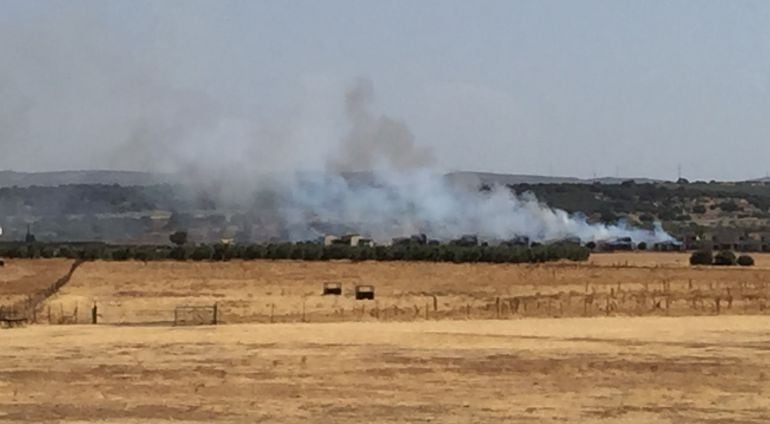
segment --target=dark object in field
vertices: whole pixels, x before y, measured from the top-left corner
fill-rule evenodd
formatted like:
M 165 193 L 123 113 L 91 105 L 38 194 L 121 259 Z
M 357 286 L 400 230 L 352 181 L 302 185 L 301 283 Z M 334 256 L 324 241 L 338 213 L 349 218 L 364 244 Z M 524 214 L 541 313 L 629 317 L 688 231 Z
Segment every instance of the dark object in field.
M 324 296 L 329 295 L 333 295 L 338 296 L 342 294 L 342 287 L 340 283 L 332 282 L 330 283 L 324 283 L 323 290 L 323 294 Z
M 0 267 L 4 267 L 5 265 L 5 263 L 3 259 L 0 259 Z
M 355 289 L 355 296 L 356 300 L 373 300 L 375 295 L 374 291 L 374 287 L 370 285 L 358 285 Z
M 0 328 L 7 328 L 24 327 L 28 323 L 28 319 L 24 317 L 0 317 Z

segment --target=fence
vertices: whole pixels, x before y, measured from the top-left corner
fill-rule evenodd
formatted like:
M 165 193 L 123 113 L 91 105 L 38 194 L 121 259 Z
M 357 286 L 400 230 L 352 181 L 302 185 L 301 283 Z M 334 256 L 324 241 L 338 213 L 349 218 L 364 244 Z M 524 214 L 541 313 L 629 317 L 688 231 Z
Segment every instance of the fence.
M 354 293 L 341 296 L 305 295 L 301 297 L 277 296 L 261 298 L 225 299 L 214 305 L 169 307 L 164 309 L 149 309 L 153 302 L 145 300 L 99 303 L 98 310 L 90 305 L 70 305 L 66 310 L 62 305 L 48 304 L 48 323 L 57 324 L 97 322 L 101 324 L 170 325 L 205 325 L 227 323 L 334 322 L 359 321 L 406 321 L 452 319 L 513 319 L 535 317 L 574 317 L 662 315 L 667 316 L 737 314 L 768 314 L 770 302 L 770 287 L 764 283 L 743 283 L 724 286 L 678 281 L 674 288 L 670 282 L 663 281 L 658 284 L 606 284 L 594 286 L 589 283 L 579 290 L 501 296 L 478 294 L 421 294 L 378 295 L 375 300 L 355 300 Z
M 9 305 L 4 306 L 0 306 L 0 321 L 10 324 L 16 322 L 37 322 L 40 305 L 47 299 L 60 290 L 63 286 L 69 282 L 75 271 L 84 261 L 80 260 L 76 260 L 71 266 L 68 272 L 62 277 L 58 279 L 46 288 L 28 296 Z
M 218 321 L 218 305 L 216 304 L 210 306 L 180 306 L 174 309 L 174 325 L 216 325 Z

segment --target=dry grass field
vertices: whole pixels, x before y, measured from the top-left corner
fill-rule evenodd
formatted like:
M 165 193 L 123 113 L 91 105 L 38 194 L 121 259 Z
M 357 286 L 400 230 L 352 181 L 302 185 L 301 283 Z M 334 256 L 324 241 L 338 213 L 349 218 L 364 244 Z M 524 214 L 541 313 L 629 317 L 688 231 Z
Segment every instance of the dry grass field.
M 77 322 L 89 322 L 91 304 L 98 304 L 100 321 L 106 323 L 166 322 L 172 320 L 175 306 L 218 304 L 222 323 L 269 322 L 406 321 L 430 319 L 483 319 L 537 317 L 664 315 L 766 314 L 770 285 L 770 255 L 756 255 L 758 266 L 751 268 L 694 268 L 686 265 L 688 255 L 665 253 L 594 254 L 588 264 L 565 263 L 521 265 L 375 262 L 234 261 L 225 263 L 163 262 L 91 262 L 83 264 L 64 288 L 46 304 L 42 316 L 52 315 L 52 322 L 59 322 L 58 316 L 77 317 Z M 355 284 L 373 284 L 376 289 L 376 301 L 355 301 L 352 295 Z M 323 282 L 343 283 L 344 296 L 321 296 Z
M 36 326 L 0 332 L 3 342 L 0 357 L 0 423 L 253 423 L 257 422 L 392 423 L 398 422 L 597 423 L 770 423 L 770 317 L 721 316 L 717 317 L 677 317 L 526 319 L 507 321 L 444 321 L 397 323 L 253 324 L 199 327 Z
M 47 287 L 67 272 L 74 261 L 62 259 L 51 259 L 49 260 L 20 260 L 6 261 L 5 266 L 0 268 L 0 306 L 9 305 L 22 300 Z
M 410 422 L 468 423 L 473 422 L 540 423 L 571 422 L 770 423 L 770 319 L 764 307 L 770 293 L 770 255 L 756 255 L 758 265 L 750 269 L 693 268 L 686 264 L 687 254 L 594 254 L 589 263 L 529 265 L 261 261 L 220 263 L 136 262 L 89 262 L 80 266 L 60 292 L 40 305 L 38 323 L 90 322 L 90 305 L 98 304 L 100 325 L 37 325 L 0 331 L 0 423 L 97 423 Z M 5 296 L 28 296 L 64 275 L 72 264 L 66 260 L 10 261 L 0 272 L 0 289 Z M 187 327 L 145 325 L 173 320 L 175 306 L 219 304 L 222 322 L 230 325 Z M 374 284 L 377 299 L 357 302 L 351 295 L 354 284 Z M 345 295 L 337 297 L 320 296 L 323 282 L 342 282 Z

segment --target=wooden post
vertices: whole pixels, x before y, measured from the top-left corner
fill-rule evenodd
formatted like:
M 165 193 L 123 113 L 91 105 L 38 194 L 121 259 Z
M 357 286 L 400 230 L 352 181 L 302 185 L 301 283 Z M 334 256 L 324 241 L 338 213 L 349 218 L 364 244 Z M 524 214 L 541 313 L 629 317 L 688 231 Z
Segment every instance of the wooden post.
M 304 322 L 302 323 L 306 322 L 306 302 L 303 298 L 302 309 L 301 321 Z
M 98 315 L 97 312 L 97 306 L 95 302 L 92 306 L 91 311 L 91 318 L 92 324 L 97 324 Z
M 496 318 L 499 319 L 501 314 L 501 310 L 500 297 L 497 297 L 496 300 Z
M 213 306 L 213 319 L 212 321 L 213 325 L 218 325 L 218 303 L 215 302 Z
M 438 308 L 437 297 L 436 295 L 433 295 L 433 302 L 434 312 L 437 312 Z
M 427 302 L 426 301 L 425 308 L 425 320 L 429 320 L 429 306 Z
M 74 320 L 73 318 L 75 324 L 79 323 L 78 322 L 78 309 L 79 305 L 77 302 L 76 304 L 73 315 Z
M 715 299 L 715 311 L 718 316 L 720 313 L 720 306 L 721 300 L 719 296 L 718 295 Z

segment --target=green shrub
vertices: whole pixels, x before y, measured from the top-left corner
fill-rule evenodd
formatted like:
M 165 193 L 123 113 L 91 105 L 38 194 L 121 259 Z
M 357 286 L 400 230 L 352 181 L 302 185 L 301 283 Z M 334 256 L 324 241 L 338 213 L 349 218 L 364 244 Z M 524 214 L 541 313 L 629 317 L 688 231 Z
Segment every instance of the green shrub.
M 713 255 L 711 251 L 700 250 L 693 253 L 690 258 L 690 265 L 712 265 L 714 261 Z
M 127 248 L 120 248 L 122 249 L 117 249 L 112 251 L 111 254 L 111 259 L 117 261 L 125 261 L 131 258 L 132 256 L 132 252 Z
M 715 255 L 713 263 L 714 265 L 723 266 L 732 266 L 736 264 L 736 256 L 733 252 L 728 250 L 723 250 L 725 251 L 721 251 Z
M 205 244 L 201 244 L 194 249 L 191 255 L 191 259 L 195 261 L 201 261 L 210 260 L 213 255 L 213 249 L 209 246 Z
M 754 258 L 748 255 L 740 255 L 737 260 L 737 264 L 741 266 L 753 266 L 755 263 Z

